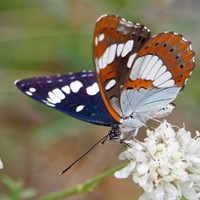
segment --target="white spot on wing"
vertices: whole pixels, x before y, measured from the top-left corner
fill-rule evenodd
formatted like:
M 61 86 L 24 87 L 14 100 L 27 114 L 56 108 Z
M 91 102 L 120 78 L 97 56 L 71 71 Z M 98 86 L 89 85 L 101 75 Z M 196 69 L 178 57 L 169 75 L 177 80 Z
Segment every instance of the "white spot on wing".
M 189 41 L 183 37 L 182 36 L 182 41 L 187 42 Z
M 145 69 L 149 62 L 152 57 L 152 55 L 146 55 L 148 56 L 144 56 L 144 59 L 142 63 L 141 64 L 139 73 L 140 75 L 139 76 L 141 77 L 143 73 L 145 70 Z
M 98 74 L 99 69 L 103 69 L 109 64 L 113 62 L 115 58 L 117 48 L 117 44 L 112 44 L 114 45 L 109 46 L 105 51 L 102 56 L 98 59 L 96 58 L 95 60 L 97 71 Z M 120 49 L 117 51 L 122 51 L 123 45 L 124 44 L 120 45 L 122 46 L 118 45 L 118 49 Z M 117 53 L 120 54 L 120 52 Z
M 170 87 L 174 86 L 175 82 L 175 81 L 171 79 L 167 81 L 160 85 L 159 84 L 159 88 L 163 88 Z
M 108 82 L 108 83 L 105 88 L 105 90 L 109 90 L 114 86 L 116 85 L 116 80 L 112 79 Z
M 20 78 L 19 80 L 17 80 L 13 83 L 16 85 L 20 80 L 21 82 Z
M 128 40 L 124 46 L 121 56 L 124 57 L 132 50 L 134 42 L 133 40 L 129 40 L 129 42 Z
M 32 93 L 36 92 L 36 89 L 32 87 L 28 89 L 30 90 L 29 91 Z
M 164 31 L 165 34 L 170 32 L 168 31 Z
M 195 57 L 193 57 L 192 60 L 192 62 L 195 62 Z
M 103 33 L 101 34 L 100 35 L 98 39 L 100 41 L 101 41 L 105 38 L 105 34 Z
M 155 77 L 156 80 L 159 76 L 161 76 L 166 70 L 167 68 L 164 64 L 158 71 Z
M 110 46 L 110 49 L 108 59 L 108 64 L 112 63 L 115 57 L 116 53 L 117 44 L 114 44 Z
M 125 22 L 127 21 L 123 18 L 121 18 L 121 21 Z
M 134 24 L 130 21 L 127 21 L 126 26 L 129 27 L 133 27 Z
M 188 78 L 186 79 L 184 84 L 187 84 Z
M 136 56 L 137 56 L 137 53 L 135 53 L 131 55 L 128 60 L 127 65 L 128 68 L 132 68 L 131 67 L 134 61 Z
M 131 80 L 136 80 L 138 78 L 138 74 L 140 70 L 141 66 L 142 63 L 145 57 L 144 56 L 142 57 L 137 58 L 131 70 L 130 76 L 129 76 Z
M 105 14 L 101 16 L 95 21 L 97 22 L 101 20 L 103 18 L 109 15 L 107 14 Z
M 87 94 L 92 96 L 97 94 L 99 92 L 99 88 L 97 83 L 96 82 L 94 83 L 90 86 L 89 85 L 86 89 Z
M 82 74 L 81 77 L 83 77 L 83 78 L 88 76 L 86 75 L 88 74 Z
M 49 102 L 53 104 L 54 104 L 58 103 L 52 99 L 48 97 L 47 99 L 48 100 L 44 102 L 48 102 L 47 101 Z
M 101 68 L 102 69 L 106 67 L 108 63 L 108 54 L 109 56 L 110 47 L 108 47 L 104 53 L 101 58 L 102 59 Z
M 102 60 L 103 62 L 103 57 L 104 53 L 98 60 L 97 58 L 98 62 L 98 65 L 99 69 L 103 69 Z
M 98 75 L 100 71 L 99 69 L 99 65 L 98 58 L 95 58 L 95 68 Z
M 190 43 L 189 48 L 192 52 L 192 44 L 191 45 Z
M 52 92 L 48 92 L 48 95 L 50 99 L 51 99 L 56 103 L 60 103 L 62 101 Z
M 43 102 L 47 105 L 51 107 L 55 107 L 55 105 L 50 103 L 47 101 L 43 100 Z
M 56 95 L 56 96 L 62 100 L 65 99 L 65 95 L 64 94 L 60 89 L 57 88 L 51 91 Z
M 77 93 L 80 89 L 82 86 L 83 88 L 83 84 L 79 81 L 77 80 L 75 81 L 70 84 L 70 89 L 71 87 L 72 92 Z
M 165 73 L 161 75 L 158 79 L 156 79 L 153 83 L 154 86 L 159 86 L 163 84 L 169 80 L 172 76 L 171 72 L 167 71 Z
M 97 47 L 98 43 L 98 37 L 96 35 L 95 40 L 95 44 Z
M 119 44 L 117 48 L 117 56 L 119 57 L 123 49 L 124 45 L 125 44 Z
M 66 94 L 70 94 L 70 87 L 67 85 L 61 88 Z
M 33 94 L 31 92 L 27 91 L 25 92 L 28 96 L 32 96 Z
M 150 29 L 149 29 L 145 26 L 144 25 L 144 29 L 148 31 L 149 33 L 150 31 Z
M 148 80 L 154 80 L 156 75 L 158 71 L 161 67 L 163 64 L 163 62 L 160 58 L 155 64 L 151 70 L 150 71 L 146 78 Z
M 147 78 L 146 77 L 149 73 L 157 61 L 158 61 L 159 57 L 155 55 L 153 56 L 152 56 L 150 60 L 146 66 L 146 68 L 145 68 L 141 77 L 143 79 Z
M 79 112 L 83 110 L 84 106 L 85 105 L 79 105 L 78 107 L 77 105 L 76 112 Z

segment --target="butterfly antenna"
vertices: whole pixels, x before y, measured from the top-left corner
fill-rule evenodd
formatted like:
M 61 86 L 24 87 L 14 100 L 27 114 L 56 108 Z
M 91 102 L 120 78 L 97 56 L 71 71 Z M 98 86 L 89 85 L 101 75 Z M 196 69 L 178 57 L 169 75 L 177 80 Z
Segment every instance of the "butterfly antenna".
M 64 174 L 66 172 L 72 167 L 86 155 L 98 145 L 99 143 L 104 144 L 104 143 L 107 139 L 109 135 L 108 133 L 107 135 L 106 135 L 97 142 L 87 151 L 81 156 L 71 164 L 58 175 L 60 175 Z

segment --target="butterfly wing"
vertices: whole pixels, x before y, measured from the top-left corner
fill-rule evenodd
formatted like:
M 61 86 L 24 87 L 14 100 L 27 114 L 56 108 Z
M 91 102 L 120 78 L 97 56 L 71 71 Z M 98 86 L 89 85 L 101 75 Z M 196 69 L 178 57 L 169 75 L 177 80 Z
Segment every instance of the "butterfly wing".
M 131 66 L 138 52 L 149 38 L 150 36 L 150 31 L 143 25 L 137 23 L 133 23 L 122 18 L 117 16 L 109 15 L 103 15 L 97 20 L 94 32 L 93 43 L 93 55 L 97 77 L 100 88 L 103 100 L 109 112 L 115 120 L 119 122 L 121 118 L 121 111 L 119 107 L 120 102 L 119 97 L 124 84 L 128 77 L 127 77 L 131 68 Z
M 150 38 L 150 32 L 145 26 L 127 21 L 117 16 L 105 15 L 98 19 L 94 30 L 93 47 L 93 54 L 97 78 L 95 73 L 90 72 L 86 72 L 48 77 L 34 78 L 21 80 L 16 82 L 17 87 L 32 98 L 38 101 L 81 120 L 92 123 L 109 126 L 118 123 L 122 123 L 126 125 L 125 121 L 129 120 L 128 125 L 138 127 L 147 121 L 147 119 L 162 115 L 164 107 L 169 112 L 173 107 L 170 103 L 177 97 L 178 93 L 182 90 L 194 67 L 194 53 L 191 48 L 191 43 L 185 39 L 182 35 L 172 32 L 161 33 L 151 38 Z
M 121 95 L 121 106 L 124 116 L 129 116 L 133 113 L 136 113 L 141 120 L 141 122 L 143 117 L 144 124 L 147 118 L 153 118 L 156 116 L 156 112 L 167 107 L 177 96 L 184 87 L 195 66 L 194 59 L 194 52 L 191 47 L 191 42 L 187 41 L 182 35 L 172 32 L 164 32 L 166 33 L 161 33 L 153 37 L 142 47 L 137 56 L 132 66 L 130 71 L 128 80 L 124 86 L 123 91 Z
M 45 77 L 41 77 L 25 79 L 16 81 L 16 86 L 24 93 L 34 99 L 46 105 L 54 108 L 64 113 L 81 120 L 95 124 L 110 126 L 114 123 L 113 119 L 109 114 L 105 106 L 100 94 L 99 89 L 97 82 L 96 75 L 94 72 L 82 72 L 65 75 L 61 75 Z

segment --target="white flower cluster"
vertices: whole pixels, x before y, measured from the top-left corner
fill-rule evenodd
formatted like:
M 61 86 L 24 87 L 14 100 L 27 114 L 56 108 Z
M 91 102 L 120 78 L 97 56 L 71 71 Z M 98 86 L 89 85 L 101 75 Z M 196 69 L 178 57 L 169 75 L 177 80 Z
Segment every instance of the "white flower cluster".
M 183 196 L 188 199 L 192 200 L 196 200 L 200 199 L 200 139 L 197 135 L 195 138 L 191 138 L 191 133 L 185 130 L 185 128 L 178 128 L 178 130 L 166 121 L 165 121 L 160 124 L 160 126 L 153 131 L 147 130 L 147 138 L 141 143 L 134 140 L 126 140 L 128 150 L 124 151 L 119 157 L 121 161 L 127 159 L 131 162 L 126 167 L 119 171 L 115 172 L 115 178 L 126 178 L 131 174 L 133 177 L 133 181 L 143 188 L 145 192 L 138 200 L 175 200 L 179 199 Z

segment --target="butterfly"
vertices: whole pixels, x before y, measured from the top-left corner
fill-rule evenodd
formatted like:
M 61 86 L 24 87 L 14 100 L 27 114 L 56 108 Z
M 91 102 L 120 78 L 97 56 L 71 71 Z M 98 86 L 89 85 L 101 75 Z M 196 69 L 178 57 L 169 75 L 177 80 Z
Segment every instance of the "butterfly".
M 133 23 L 118 16 L 110 15 L 103 15 L 98 18 L 94 29 L 93 44 L 93 56 L 95 72 L 86 71 L 64 75 L 60 75 L 43 77 L 37 77 L 19 80 L 15 83 L 18 88 L 27 95 L 36 100 L 46 105 L 56 109 L 78 119 L 94 124 L 112 127 L 109 133 L 110 139 L 121 137 L 123 133 L 128 132 L 134 134 L 135 130 L 145 125 L 149 119 L 161 118 L 171 113 L 174 108 L 173 102 L 181 90 L 183 89 L 195 66 L 194 57 L 194 52 L 191 46 L 191 42 L 185 39 L 182 35 L 175 32 L 165 32 L 152 36 L 149 29 L 145 26 L 138 23 Z

